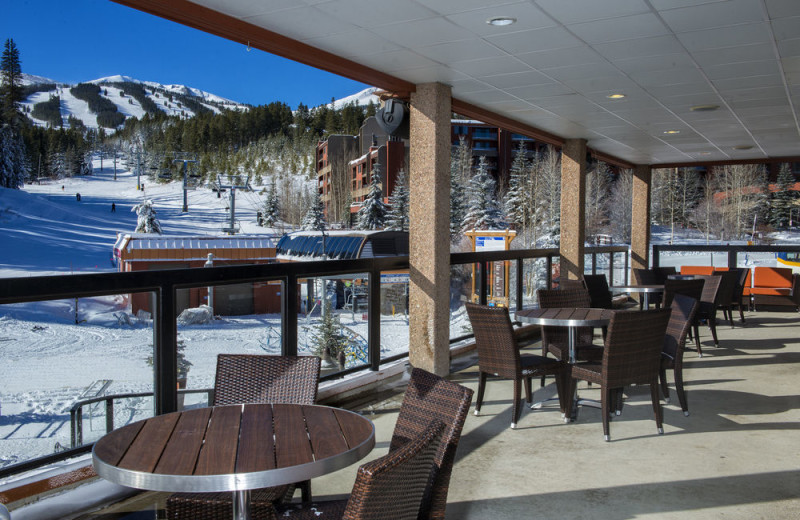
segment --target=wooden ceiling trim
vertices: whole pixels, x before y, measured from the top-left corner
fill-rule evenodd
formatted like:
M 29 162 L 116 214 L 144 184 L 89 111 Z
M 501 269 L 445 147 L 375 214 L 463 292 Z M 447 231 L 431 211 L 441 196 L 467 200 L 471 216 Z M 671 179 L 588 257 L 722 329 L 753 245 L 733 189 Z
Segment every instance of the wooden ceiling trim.
M 700 167 L 711 167 L 733 165 L 756 164 L 776 164 L 783 163 L 800 162 L 800 156 L 787 156 L 783 157 L 776 157 L 752 159 L 727 160 L 719 161 L 691 162 L 651 164 L 652 169 Z
M 227 15 L 185 0 L 111 0 L 117 3 L 163 18 L 258 49 L 351 79 L 391 91 L 410 92 L 416 91 L 414 84 L 309 45 Z

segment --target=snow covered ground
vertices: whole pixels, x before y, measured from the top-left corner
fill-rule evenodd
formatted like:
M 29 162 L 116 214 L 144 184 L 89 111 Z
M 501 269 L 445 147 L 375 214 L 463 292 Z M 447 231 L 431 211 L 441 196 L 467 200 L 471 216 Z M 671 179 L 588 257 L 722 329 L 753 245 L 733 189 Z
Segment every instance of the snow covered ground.
M 96 395 L 152 391 L 153 372 L 146 359 L 152 355 L 152 322 L 133 319 L 128 323 L 117 318 L 130 312 L 125 294 L 105 297 L 0 306 L 0 466 L 17 463 L 70 445 L 69 408 L 78 400 Z M 199 235 L 219 233 L 228 223 L 227 200 L 204 188 L 188 191 L 189 212 L 181 212 L 183 197 L 180 183 L 160 185 L 143 178 L 145 192 L 136 190 L 137 178 L 119 162 L 115 178 L 113 162 L 105 159 L 102 167 L 97 159 L 93 176 L 27 186 L 22 190 L 0 190 L 0 277 L 23 277 L 60 274 L 115 271 L 110 261 L 117 231 L 133 232 L 137 216 L 130 209 L 145 197 L 152 200 L 165 234 Z M 217 353 L 279 353 L 280 319 L 275 315 L 226 317 L 204 325 L 179 326 L 179 338 L 186 344 L 185 357 L 192 363 L 188 379 L 188 388 L 212 387 Z M 405 315 L 382 317 L 382 346 L 385 357 L 408 349 L 408 323 Z M 237 192 L 236 215 L 243 234 L 271 234 L 271 230 L 256 226 L 256 211 L 264 198 L 254 193 Z M 136 398 L 115 402 L 115 424 L 120 425 L 152 414 L 151 398 Z M 105 422 L 102 408 L 85 411 L 84 439 L 91 442 L 103 434 Z M 318 317 L 300 317 L 298 334 L 300 353 L 310 353 Z M 367 336 L 366 319 L 361 313 L 342 312 L 340 322 L 362 338 Z M 710 264 L 710 256 L 675 256 L 662 259 L 662 265 Z M 462 310 L 453 314 L 452 336 L 463 334 L 466 319 Z M 762 264 L 775 265 L 772 254 L 745 259 L 748 265 Z M 705 239 L 682 232 L 675 241 L 705 243 Z M 668 241 L 668 232 L 655 229 L 653 241 Z M 725 255 L 714 256 L 714 265 L 725 265 Z M 777 238 L 789 242 L 797 240 L 788 235 Z M 201 400 L 187 397 L 187 405 Z

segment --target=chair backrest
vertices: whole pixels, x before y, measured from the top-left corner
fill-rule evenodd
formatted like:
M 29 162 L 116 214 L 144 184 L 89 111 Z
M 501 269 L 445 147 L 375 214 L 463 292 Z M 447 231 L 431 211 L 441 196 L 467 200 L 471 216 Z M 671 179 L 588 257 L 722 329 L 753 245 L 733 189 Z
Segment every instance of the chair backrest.
M 662 353 L 673 359 L 677 359 L 682 353 L 688 332 L 693 322 L 699 306 L 699 300 L 679 293 L 674 295 L 674 298 L 671 303 L 671 313 L 663 343 L 662 349 Z
M 315 356 L 287 356 L 219 354 L 216 367 L 214 405 L 220 405 L 246 403 L 272 403 L 313 404 L 316 400 L 320 369 L 320 358 Z
M 596 275 L 583 275 L 584 284 L 590 295 L 590 306 L 594 308 L 599 308 L 612 309 L 612 298 L 608 282 L 605 274 L 598 274 Z
M 359 467 L 353 489 L 342 518 L 348 520 L 384 520 L 388 519 L 417 520 L 426 488 L 429 483 L 445 425 L 438 420 L 428 424 L 421 433 L 402 446 L 384 456 L 369 462 Z
M 758 266 L 754 268 L 753 283 L 753 287 L 766 288 L 789 288 L 792 284 L 792 276 L 793 272 L 791 268 L 783 268 L 763 266 Z
M 699 301 L 701 298 L 705 281 L 701 278 L 696 279 L 680 280 L 667 279 L 664 283 L 664 307 L 666 308 L 671 305 L 674 295 L 679 294 L 687 296 Z
M 720 284 L 716 301 L 718 305 L 730 305 L 734 300 L 737 284 L 739 283 L 740 273 L 735 270 L 731 270 L 727 271 L 723 271 L 715 272 L 716 275 L 720 276 Z
M 587 289 L 585 285 L 583 280 L 560 279 L 558 287 L 559 290 L 576 290 Z
M 659 281 L 657 274 L 653 270 L 644 268 L 634 268 L 633 272 L 635 283 L 638 285 L 657 285 L 664 282 Z
M 540 308 L 584 308 L 591 307 L 591 299 L 586 289 L 563 290 L 541 289 L 536 291 Z M 548 345 L 552 344 L 566 347 L 568 343 L 568 330 L 564 327 L 548 327 L 542 327 L 542 341 L 544 345 Z M 578 344 L 587 344 L 591 343 L 593 335 L 593 328 L 589 327 L 579 327 L 577 331 L 578 338 Z
M 390 451 L 396 450 L 424 431 L 431 421 L 438 420 L 445 424 L 445 428 L 436 458 L 431 481 L 425 492 L 419 516 L 419 520 L 444 519 L 450 478 L 462 429 L 471 404 L 473 390 L 435 375 L 419 368 L 413 368 L 390 444 Z
M 648 384 L 658 375 L 662 348 L 671 310 L 667 309 L 636 311 L 623 311 L 615 312 L 611 319 L 607 332 L 603 360 L 603 374 L 609 388 L 616 388 L 632 384 Z
M 677 274 L 677 269 L 673 266 L 668 266 L 666 267 L 660 267 L 652 269 L 657 280 L 658 280 L 658 284 L 662 284 L 666 280 L 667 280 L 669 276 Z
M 507 308 L 503 307 L 491 307 L 467 302 L 465 304 L 473 331 L 478 357 L 478 363 L 481 371 L 495 374 L 501 377 L 516 378 L 521 372 L 521 366 L 519 350 Z
M 740 303 L 745 289 L 749 285 L 750 279 L 750 268 L 735 268 L 735 271 L 738 272 L 739 276 L 736 287 L 734 291 L 733 299 L 732 301 L 736 303 Z
M 721 275 L 699 275 L 695 278 L 704 280 L 704 285 L 700 301 L 703 303 L 712 304 L 716 305 L 718 301 L 717 299 L 721 280 Z

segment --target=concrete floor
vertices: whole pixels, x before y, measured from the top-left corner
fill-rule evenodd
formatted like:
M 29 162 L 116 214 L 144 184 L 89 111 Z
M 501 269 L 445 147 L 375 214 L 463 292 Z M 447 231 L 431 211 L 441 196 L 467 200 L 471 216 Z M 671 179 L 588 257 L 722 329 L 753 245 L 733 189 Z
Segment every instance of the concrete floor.
M 582 407 L 576 422 L 564 424 L 556 406 L 534 411 L 525 407 L 516 430 L 510 430 L 511 382 L 490 380 L 481 416 L 467 418 L 450 486 L 447 519 L 507 519 L 515 518 L 604 519 L 800 519 L 800 395 L 798 391 L 798 368 L 800 364 L 800 315 L 787 312 L 746 313 L 747 323 L 732 329 L 725 322 L 718 325 L 720 348 L 714 348 L 707 327 L 700 327 L 704 356 L 700 359 L 693 350 L 686 354 L 684 374 L 691 416 L 683 416 L 671 384 L 672 403 L 664 406 L 664 435 L 657 434 L 647 387 L 632 388 L 627 395 L 623 414 L 611 421 L 611 443 L 603 440 L 600 410 Z M 369 459 L 386 453 L 402 396 L 401 389 L 384 393 L 382 401 L 358 408 L 376 425 L 377 444 Z M 313 481 L 314 498 L 345 495 L 353 485 L 355 466 Z M 156 508 L 161 495 L 147 494 L 121 508 L 127 511 Z M 458 370 L 451 379 L 477 389 L 475 364 Z M 83 518 L 153 518 L 153 512 L 128 515 L 108 511 Z M 582 383 L 578 390 L 583 397 L 599 398 L 599 391 Z M 555 394 L 552 383 L 540 390 L 534 385 L 536 400 Z

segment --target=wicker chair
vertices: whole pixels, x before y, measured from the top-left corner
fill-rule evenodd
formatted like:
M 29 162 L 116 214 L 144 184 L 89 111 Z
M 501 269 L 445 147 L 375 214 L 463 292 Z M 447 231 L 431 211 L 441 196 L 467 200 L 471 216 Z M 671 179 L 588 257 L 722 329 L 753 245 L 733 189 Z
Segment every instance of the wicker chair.
M 346 518 L 350 520 L 417 520 L 440 446 L 445 425 L 438 421 L 434 421 L 427 426 L 423 432 L 399 448 L 391 451 L 386 455 L 359 467 L 354 485 L 350 497 L 346 500 L 334 500 L 300 505 L 282 504 L 277 507 L 277 514 L 280 519 L 301 520 L 326 520 Z
M 438 420 L 445 424 L 443 438 L 436 455 L 431 482 L 425 491 L 419 515 L 419 520 L 444 520 L 450 479 L 462 429 L 471 404 L 473 390 L 417 368 L 413 368 L 390 443 L 390 452 L 398 449 L 423 432 L 431 421 Z
M 651 398 L 655 414 L 658 432 L 663 433 L 662 420 L 663 412 L 660 404 L 658 382 L 661 353 L 671 309 L 654 310 L 616 312 L 610 321 L 602 362 L 593 361 L 567 366 L 568 375 L 566 387 L 567 393 L 565 401 L 567 409 L 567 416 L 571 416 L 576 384 L 576 380 L 583 380 L 599 384 L 601 389 L 602 407 L 602 419 L 605 441 L 610 440 L 609 425 L 609 414 L 615 402 L 613 395 L 628 385 L 637 384 L 649 384 L 651 388 Z
M 749 295 L 746 302 L 742 302 L 744 290 L 747 285 L 748 279 L 750 276 L 750 268 L 735 268 L 734 270 L 739 273 L 739 276 L 732 300 L 732 308 L 735 307 L 739 310 L 741 323 L 745 323 L 745 318 L 743 312 L 743 308 L 746 304 L 749 310 Z
M 714 272 L 721 277 L 717 298 L 717 308 L 722 309 L 724 318 L 727 319 L 733 329 L 732 309 L 736 299 L 737 286 L 741 275 L 737 270 Z M 739 301 L 742 298 L 739 295 Z
M 597 275 L 584 275 L 583 280 L 590 297 L 590 306 L 594 308 L 612 309 L 613 305 L 613 301 L 608 282 L 605 274 L 599 274 Z
M 716 329 L 716 312 L 718 305 L 718 299 L 719 291 L 722 279 L 720 275 L 703 275 L 696 277 L 704 280 L 704 284 L 699 307 L 693 325 L 694 337 L 698 356 L 702 357 L 702 352 L 699 337 L 699 322 L 706 321 L 711 331 L 715 346 L 719 346 Z
M 219 354 L 217 362 L 213 406 L 243 403 L 278 403 L 315 404 L 320 370 L 320 359 L 315 356 L 284 356 Z M 227 518 L 232 516 L 232 494 L 228 492 L 216 493 L 179 493 L 171 495 L 166 502 L 166 512 L 169 519 L 207 519 Z M 251 511 L 254 519 L 275 519 L 274 504 L 291 498 L 296 486 L 290 485 L 251 491 Z M 304 502 L 310 502 L 310 481 L 296 484 L 301 488 Z
M 676 274 L 674 266 L 669 268 L 659 268 L 655 269 L 633 268 L 634 279 L 637 285 L 659 285 L 664 284 L 670 274 Z M 660 308 L 663 300 L 663 294 L 655 293 L 649 295 L 649 302 L 654 304 L 656 308 Z M 642 308 L 643 300 L 640 300 L 640 308 Z
M 540 308 L 582 308 L 591 307 L 591 300 L 588 292 L 584 290 L 553 290 L 539 289 L 537 293 Z M 568 357 L 568 330 L 563 327 L 542 327 L 542 355 L 546 356 L 549 352 L 561 361 L 566 361 Z M 576 360 L 598 360 L 602 358 L 604 348 L 592 344 L 593 338 L 593 329 L 589 327 L 580 327 L 577 331 Z
M 475 411 L 475 415 L 479 415 L 485 391 L 487 375 L 491 375 L 514 380 L 514 393 L 512 411 L 511 428 L 515 428 L 521 412 L 520 402 L 522 382 L 524 382 L 527 403 L 532 403 L 532 378 L 548 375 L 555 376 L 562 411 L 564 410 L 562 385 L 563 379 L 562 365 L 559 361 L 543 356 L 531 354 L 521 355 L 515 337 L 507 308 L 482 306 L 470 303 L 465 303 L 472 327 L 478 352 L 479 382 Z
M 687 296 L 699 301 L 702 295 L 704 283 L 704 279 L 688 279 L 684 280 L 680 279 L 675 280 L 671 279 L 667 279 L 664 283 L 664 307 L 666 308 L 671 306 L 673 299 L 676 294 Z
M 685 415 L 689 416 L 688 406 L 683 384 L 682 364 L 684 347 L 687 334 L 694 320 L 699 304 L 697 300 L 682 294 L 676 294 L 671 303 L 671 314 L 663 344 L 660 371 L 660 379 L 663 394 L 666 402 L 669 402 L 669 391 L 666 378 L 666 369 L 672 369 L 674 373 L 674 379 L 680 405 Z

